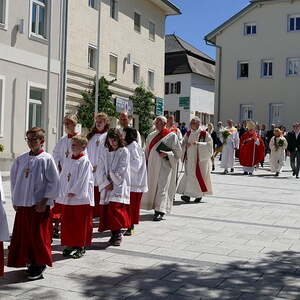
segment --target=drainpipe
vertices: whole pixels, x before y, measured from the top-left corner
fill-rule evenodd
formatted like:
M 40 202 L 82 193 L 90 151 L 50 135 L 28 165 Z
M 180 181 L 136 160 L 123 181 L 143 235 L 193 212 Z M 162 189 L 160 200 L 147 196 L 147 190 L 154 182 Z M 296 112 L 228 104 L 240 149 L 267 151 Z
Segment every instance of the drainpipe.
M 217 120 L 215 120 L 215 123 L 216 125 L 219 120 L 220 122 L 220 116 L 221 98 L 221 82 L 222 64 L 222 47 L 212 43 L 205 39 L 206 45 L 214 47 L 218 49 L 219 50 L 218 57 L 218 61 L 219 65 L 218 72 L 217 76 L 218 76 L 217 95 Z

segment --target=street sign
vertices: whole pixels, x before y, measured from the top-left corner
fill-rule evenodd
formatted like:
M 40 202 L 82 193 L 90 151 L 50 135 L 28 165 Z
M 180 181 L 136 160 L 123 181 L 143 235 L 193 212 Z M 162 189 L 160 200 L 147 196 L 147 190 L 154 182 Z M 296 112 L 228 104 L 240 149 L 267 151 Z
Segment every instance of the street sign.
M 183 107 L 185 109 L 189 109 L 190 107 L 190 97 L 179 97 L 179 107 Z
M 155 104 L 156 104 L 155 114 L 158 116 L 163 115 L 164 113 L 164 99 L 160 98 L 156 98 Z

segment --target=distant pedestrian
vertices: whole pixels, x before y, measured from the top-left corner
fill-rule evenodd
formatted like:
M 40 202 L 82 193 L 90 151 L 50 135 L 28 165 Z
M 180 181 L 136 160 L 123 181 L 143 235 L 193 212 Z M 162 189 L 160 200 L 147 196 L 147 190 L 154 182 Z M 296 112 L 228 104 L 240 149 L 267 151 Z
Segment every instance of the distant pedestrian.
M 300 162 L 300 123 L 295 123 L 293 126 L 293 130 L 287 134 L 288 147 L 287 150 L 288 150 L 290 157 L 290 162 L 293 174 L 293 176 L 296 176 L 296 178 L 299 178 Z
M 183 136 L 187 133 L 188 129 L 185 122 L 183 122 L 180 127 L 180 130 L 183 137 L 185 137 Z
M 211 158 L 212 164 L 212 171 L 216 170 L 215 169 L 215 165 L 214 160 L 215 159 L 214 154 L 216 150 L 216 149 L 219 145 L 220 141 L 219 140 L 216 132 L 212 123 L 208 123 L 207 129 L 206 130 L 210 135 L 212 139 L 213 143 L 213 153 Z

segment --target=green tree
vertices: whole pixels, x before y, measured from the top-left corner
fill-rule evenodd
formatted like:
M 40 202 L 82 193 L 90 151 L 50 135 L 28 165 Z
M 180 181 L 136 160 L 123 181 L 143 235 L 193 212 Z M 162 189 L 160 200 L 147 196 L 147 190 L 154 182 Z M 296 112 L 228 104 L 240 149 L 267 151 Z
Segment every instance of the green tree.
M 134 95 L 130 97 L 130 101 L 131 99 L 133 103 L 134 113 L 138 115 L 139 115 L 139 130 L 142 136 L 146 138 L 151 131 L 154 117 L 154 111 L 155 105 L 153 100 L 155 97 L 153 93 L 145 88 L 145 87 L 141 85 L 135 89 L 135 91 Z
M 94 126 L 94 120 L 93 116 L 95 111 L 95 80 L 90 89 L 82 93 L 83 102 L 78 108 L 77 114 L 79 121 L 83 127 L 90 129 Z M 98 111 L 106 113 L 109 117 L 118 117 L 115 106 L 112 101 L 112 93 L 109 89 L 110 82 L 102 76 L 99 80 L 98 85 L 99 83 Z

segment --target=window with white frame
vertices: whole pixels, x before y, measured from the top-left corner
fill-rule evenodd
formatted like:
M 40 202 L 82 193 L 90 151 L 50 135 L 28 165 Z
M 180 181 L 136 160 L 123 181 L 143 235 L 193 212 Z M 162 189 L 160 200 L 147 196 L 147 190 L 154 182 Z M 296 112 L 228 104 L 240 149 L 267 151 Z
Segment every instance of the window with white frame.
M 110 70 L 109 72 L 111 76 L 116 77 L 117 77 L 118 63 L 118 57 L 115 55 L 114 54 L 110 54 Z
M 154 71 L 150 70 L 148 70 L 148 85 L 149 89 L 154 90 Z
M 249 63 L 244 61 L 240 61 L 239 63 L 238 61 L 238 78 L 248 78 L 249 76 Z
M 136 64 L 134 64 L 133 67 L 133 83 L 135 84 L 139 84 L 140 82 L 140 66 Z
M 7 5 L 8 4 L 7 1 L 9 0 L 0 0 L 0 28 L 1 28 L 5 27 L 6 23 Z
M 240 120 L 242 121 L 253 120 L 253 112 L 254 108 L 253 105 L 247 104 L 242 104 L 240 108 Z
M 247 35 L 254 35 L 258 32 L 257 31 L 256 23 L 245 23 L 244 26 L 244 34 Z
M 273 62 L 270 60 L 264 60 L 262 61 L 261 70 L 261 76 L 264 77 L 272 77 L 273 73 Z
M 118 4 L 119 0 L 110 0 L 110 14 L 111 18 L 116 19 L 114 20 L 118 20 L 118 10 L 119 12 Z
M 27 123 L 28 129 L 29 129 L 33 127 L 43 127 L 43 107 L 45 99 L 45 89 L 33 86 L 30 86 L 29 89 L 28 110 L 28 125 Z
M 97 6 L 97 0 L 88 0 L 88 6 L 92 8 L 97 9 L 96 4 Z
M 300 16 L 299 14 L 297 15 L 290 15 L 288 18 L 288 31 L 299 31 L 300 29 Z
M 154 23 L 150 21 L 149 24 L 149 38 L 151 41 L 155 41 L 155 35 L 156 31 L 155 29 L 155 25 Z
M 4 109 L 5 91 L 5 78 L 2 76 L 0 76 L 0 136 L 2 137 L 4 133 Z
M 88 48 L 88 64 L 89 68 L 94 69 L 96 69 L 97 57 L 97 48 L 95 46 L 91 45 L 89 45 Z
M 37 36 L 41 37 L 46 38 L 47 24 L 47 0 L 31 0 L 32 5 L 31 10 L 31 33 Z
M 134 15 L 134 29 L 135 31 L 140 33 L 141 31 L 141 15 L 135 12 Z
M 275 104 L 271 103 L 270 106 L 270 112 L 269 110 L 270 118 L 270 124 L 281 125 L 283 122 L 283 104 Z
M 298 58 L 288 58 L 287 61 L 287 75 L 290 76 L 295 76 L 299 74 L 299 69 L 300 59 Z

